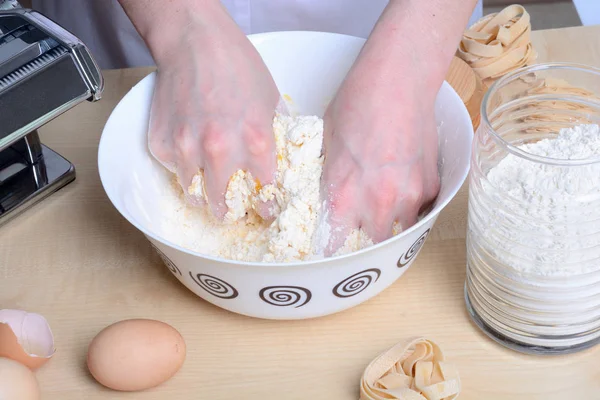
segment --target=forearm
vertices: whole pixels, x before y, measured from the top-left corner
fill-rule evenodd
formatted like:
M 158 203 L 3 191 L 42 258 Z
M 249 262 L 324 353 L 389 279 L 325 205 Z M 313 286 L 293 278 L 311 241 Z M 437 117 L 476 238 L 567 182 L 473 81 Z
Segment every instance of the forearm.
M 368 60 L 371 68 L 375 68 L 378 72 L 380 84 L 390 87 L 393 91 L 395 82 L 406 89 L 411 89 L 429 97 L 435 96 L 444 78 L 459 41 L 478 0 L 391 0 L 374 28 L 361 56 Z
M 235 23 L 222 5 L 220 0 L 171 0 L 167 1 L 147 0 L 119 0 L 119 2 L 139 33 L 145 41 L 156 61 L 170 57 L 171 53 L 177 49 L 188 40 L 205 41 L 212 41 L 211 35 L 218 35 L 217 32 L 225 28 L 235 27 Z

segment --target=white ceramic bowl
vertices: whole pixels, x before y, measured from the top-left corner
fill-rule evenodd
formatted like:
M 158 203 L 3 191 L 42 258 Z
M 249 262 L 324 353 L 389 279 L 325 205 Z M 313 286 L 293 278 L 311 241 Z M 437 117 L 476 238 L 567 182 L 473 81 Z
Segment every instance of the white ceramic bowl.
M 441 87 L 437 99 L 435 113 L 439 128 L 441 189 L 433 210 L 414 226 L 389 240 L 355 253 L 316 261 L 284 264 L 267 264 L 231 261 L 199 254 L 176 245 L 162 235 L 155 216 L 160 215 L 159 200 L 161 191 L 168 184 L 169 174 L 148 152 L 146 136 L 155 75 L 151 74 L 138 83 L 122 100 L 113 111 L 104 128 L 99 147 L 99 169 L 101 181 L 110 200 L 121 214 L 150 240 L 171 272 L 188 288 L 198 296 L 222 308 L 245 315 L 271 319 L 301 319 L 327 315 L 356 306 L 378 294 L 402 276 L 414 261 L 441 211 L 455 195 L 467 177 L 473 129 L 467 110 L 454 90 L 446 83 Z M 252 35 L 250 39 L 264 59 L 282 93 L 290 95 L 295 105 L 295 112 L 322 116 L 327 103 L 331 100 L 364 43 L 363 39 L 335 34 L 312 32 L 282 32 Z

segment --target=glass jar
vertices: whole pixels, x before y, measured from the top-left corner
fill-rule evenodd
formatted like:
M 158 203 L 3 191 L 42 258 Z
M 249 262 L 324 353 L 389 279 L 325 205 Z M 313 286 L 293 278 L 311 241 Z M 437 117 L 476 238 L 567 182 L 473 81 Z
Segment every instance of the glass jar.
M 489 336 L 501 344 L 521 352 L 543 354 L 569 353 L 590 347 L 600 342 L 600 146 L 600 134 L 594 132 L 595 124 L 600 124 L 600 70 L 582 65 L 555 63 L 529 66 L 506 75 L 492 85 L 484 97 L 481 110 L 481 124 L 473 141 L 469 188 L 467 247 L 467 268 L 465 291 L 467 308 L 474 322 Z M 566 147 L 570 149 L 569 159 L 557 157 L 555 152 Z M 579 131 L 562 131 L 576 126 Z

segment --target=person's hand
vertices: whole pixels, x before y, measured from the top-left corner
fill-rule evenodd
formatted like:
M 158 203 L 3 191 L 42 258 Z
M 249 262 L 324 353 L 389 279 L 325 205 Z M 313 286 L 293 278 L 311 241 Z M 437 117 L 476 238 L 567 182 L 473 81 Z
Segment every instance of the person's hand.
M 348 234 L 353 228 L 360 228 L 376 243 L 392 236 L 395 221 L 399 230 L 405 230 L 415 223 L 420 212 L 430 205 L 440 191 L 440 181 L 437 168 L 438 140 L 434 112 L 435 99 L 477 0 L 439 0 L 433 1 L 403 0 L 389 2 L 327 111 L 325 117 L 325 161 L 323 175 L 323 192 L 331 235 L 325 250 L 326 255 L 332 255 L 343 245 Z M 453 18 L 447 18 L 446 12 L 453 9 Z
M 203 198 L 187 192 L 195 174 L 203 170 L 206 195 L 213 214 L 220 219 L 228 212 L 224 196 L 231 176 L 238 170 L 247 171 L 264 186 L 274 181 L 276 166 L 276 158 L 272 122 L 280 97 L 278 90 L 270 74 L 257 51 L 229 16 L 212 13 L 213 20 L 201 21 L 177 27 L 177 44 L 166 50 L 153 51 L 158 68 L 149 129 L 149 147 L 152 153 L 166 168 L 175 173 L 189 202 L 198 205 L 203 202 Z M 258 214 L 268 218 L 268 207 L 262 207 Z
M 331 236 L 325 251 L 326 255 L 331 255 L 339 249 L 352 229 L 360 228 L 376 243 L 391 237 L 396 222 L 403 231 L 413 225 L 422 209 L 433 201 L 438 193 L 440 185 L 437 167 L 438 140 L 432 101 L 425 101 L 396 85 L 397 80 L 368 61 L 359 60 L 350 72 L 327 110 L 324 121 L 325 133 L 325 161 L 323 175 L 323 190 L 326 200 Z

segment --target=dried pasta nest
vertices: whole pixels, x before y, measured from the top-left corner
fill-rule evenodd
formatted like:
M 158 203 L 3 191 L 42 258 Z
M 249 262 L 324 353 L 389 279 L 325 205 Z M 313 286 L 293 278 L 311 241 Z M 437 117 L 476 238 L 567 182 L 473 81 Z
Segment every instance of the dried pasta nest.
M 366 368 L 360 382 L 360 400 L 381 400 L 385 399 L 408 400 L 451 400 L 456 399 L 460 391 L 460 381 L 456 369 L 445 361 L 442 351 L 436 343 L 424 338 L 415 338 L 397 344 L 373 360 Z
M 600 98 L 593 92 L 570 84 L 566 80 L 551 78 L 539 78 L 533 73 L 520 78 L 528 87 L 517 97 L 526 97 L 538 95 L 551 95 L 564 96 L 565 100 L 553 98 L 548 100 L 542 99 L 520 108 L 525 111 L 534 109 L 534 113 L 528 112 L 521 119 L 521 123 L 538 122 L 537 126 L 523 129 L 524 133 L 555 133 L 566 126 L 570 126 L 574 121 L 574 115 L 578 116 L 576 122 L 580 124 L 588 124 L 593 122 L 584 115 L 595 115 L 600 104 Z M 594 108 L 580 100 L 596 104 Z M 578 102 L 572 99 L 577 98 Z
M 498 13 L 494 13 L 483 17 L 465 31 L 456 54 L 457 57 L 465 61 L 482 81 L 484 86 L 483 91 L 487 90 L 495 80 L 515 70 L 533 64 L 537 58 L 537 54 L 531 42 L 531 28 L 530 17 L 523 6 L 516 4 L 507 7 Z M 532 73 L 521 77 L 510 84 L 510 88 L 502 88 L 503 93 L 490 100 L 491 103 L 507 101 L 506 95 L 513 99 L 538 95 L 558 95 L 548 99 L 541 98 L 536 101 L 529 102 L 515 110 L 522 112 L 523 117 L 510 116 L 523 123 L 522 133 L 555 133 L 574 122 L 576 114 L 576 122 L 584 124 L 593 122 L 584 116 L 588 114 L 595 114 L 600 106 L 600 99 L 594 92 L 575 86 L 564 80 L 540 77 Z M 506 116 L 499 114 L 494 116 L 493 126 L 496 120 L 501 120 Z M 569 96 L 577 97 L 578 101 L 569 98 Z M 580 100 L 588 100 L 588 105 Z M 555 97 L 565 96 L 564 100 Z M 590 103 L 598 104 L 591 108 Z
M 466 62 L 482 80 L 485 86 L 489 87 L 493 81 L 509 72 L 530 64 L 538 57 L 530 39 L 531 27 L 529 14 L 522 5 L 512 5 L 505 8 L 500 12 L 487 15 L 482 18 L 465 31 L 456 55 Z

